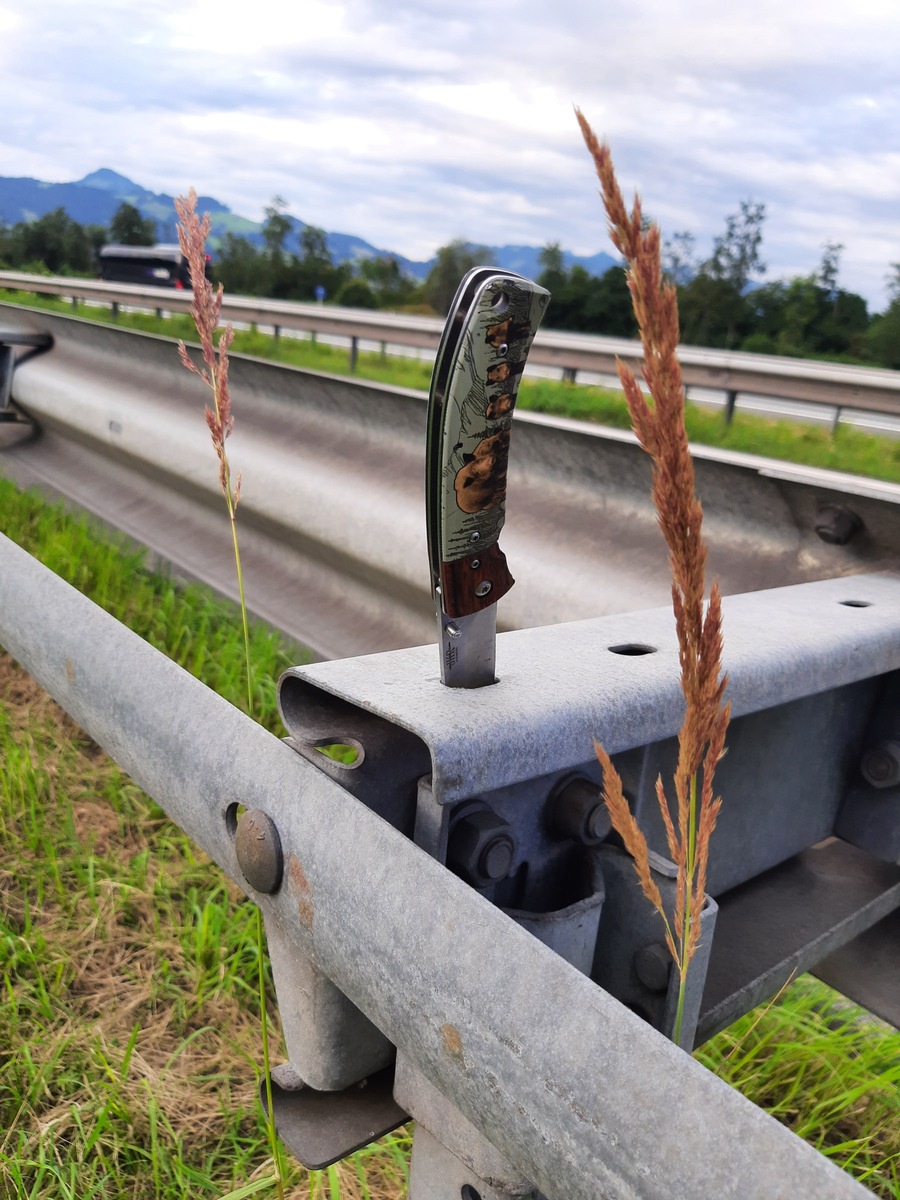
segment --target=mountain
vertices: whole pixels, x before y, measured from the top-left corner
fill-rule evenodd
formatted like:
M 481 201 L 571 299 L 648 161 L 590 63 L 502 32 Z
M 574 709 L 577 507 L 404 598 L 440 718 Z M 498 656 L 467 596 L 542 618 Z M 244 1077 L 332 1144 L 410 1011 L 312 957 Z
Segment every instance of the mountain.
M 48 183 L 28 177 L 0 177 L 0 225 L 33 220 L 61 207 L 75 220 L 84 225 L 108 225 L 120 204 L 126 202 L 137 207 L 142 216 L 156 221 L 161 242 L 176 241 L 176 218 L 173 196 L 152 192 L 110 168 L 100 168 L 75 181 L 67 183 Z M 334 260 L 356 262 L 367 258 L 389 255 L 397 260 L 401 268 L 416 279 L 424 279 L 436 260 L 415 261 L 389 250 L 377 248 L 359 237 L 338 232 L 327 232 L 327 244 Z M 227 233 L 246 238 L 258 246 L 262 243 L 261 224 L 232 213 L 228 206 L 209 196 L 199 196 L 198 208 L 211 214 L 210 248 L 214 251 Z M 499 247 L 486 247 L 486 262 L 533 278 L 540 273 L 540 247 L 507 245 Z M 576 256 L 566 252 L 565 266 L 582 265 L 590 274 L 601 275 L 618 261 L 603 252 L 590 256 Z M 287 249 L 296 249 L 304 222 L 291 217 L 292 231 L 287 240 Z

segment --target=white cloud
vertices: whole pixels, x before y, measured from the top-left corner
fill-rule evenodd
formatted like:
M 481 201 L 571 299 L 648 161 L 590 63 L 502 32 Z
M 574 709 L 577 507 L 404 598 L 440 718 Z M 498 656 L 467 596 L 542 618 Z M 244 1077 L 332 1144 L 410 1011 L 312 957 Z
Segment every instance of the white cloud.
M 289 10 L 278 0 L 258 0 L 237 19 L 214 0 L 162 0 L 143 10 L 127 0 L 35 0 L 28 6 L 0 7 L 0 90 L 4 172 L 73 179 L 101 165 L 112 166 L 154 190 L 177 191 L 191 183 L 254 218 L 275 192 L 285 194 L 297 216 L 421 258 L 455 235 L 486 242 L 558 240 L 580 253 L 607 247 L 594 182 L 572 117 L 573 102 L 609 137 L 624 186 L 638 189 L 667 232 L 691 227 L 705 249 L 742 198 L 752 196 L 768 205 L 765 251 L 771 271 L 814 268 L 824 238 L 845 242 L 843 277 L 879 303 L 886 263 L 900 257 L 900 156 L 895 149 L 900 106 L 895 50 L 900 42 L 900 9 L 894 0 L 854 0 L 853 6 L 810 0 L 755 0 L 738 8 L 713 0 L 633 0 L 626 6 L 579 0 L 426 0 L 309 0 Z

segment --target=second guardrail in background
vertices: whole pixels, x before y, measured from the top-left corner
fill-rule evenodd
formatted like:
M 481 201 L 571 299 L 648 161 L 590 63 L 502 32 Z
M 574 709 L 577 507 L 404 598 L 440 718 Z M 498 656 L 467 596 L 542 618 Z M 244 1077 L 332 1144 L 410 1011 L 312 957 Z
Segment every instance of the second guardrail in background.
M 739 394 L 751 394 L 831 406 L 836 425 L 843 409 L 900 416 L 900 372 L 889 370 L 687 346 L 678 349 L 685 385 L 725 391 L 727 418 L 733 413 Z M 353 366 L 361 340 L 436 351 L 443 326 L 443 319 L 322 305 L 226 295 L 223 306 L 223 320 L 271 327 L 277 332 L 283 328 L 348 338 Z M 617 357 L 640 372 L 641 346 L 636 341 L 543 329 L 539 332 L 529 357 L 530 364 L 560 369 L 564 377 L 574 382 L 579 371 L 615 375 Z M 176 312 L 188 312 L 192 293 L 175 289 L 112 284 L 97 280 L 37 276 L 20 272 L 0 271 L 0 286 L 110 304 L 115 312 L 120 304 Z

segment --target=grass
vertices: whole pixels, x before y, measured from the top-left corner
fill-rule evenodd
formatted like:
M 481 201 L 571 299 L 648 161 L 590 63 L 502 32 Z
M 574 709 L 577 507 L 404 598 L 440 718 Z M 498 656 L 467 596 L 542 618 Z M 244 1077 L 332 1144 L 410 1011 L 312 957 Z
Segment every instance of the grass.
M 160 811 L 7 656 L 0 656 L 0 978 L 0 1199 L 5 1200 L 175 1200 L 218 1197 L 270 1172 L 264 1124 L 256 1100 L 256 1068 L 260 1060 L 253 907 Z M 703 1048 L 698 1058 L 865 1181 L 880 1196 L 900 1200 L 900 1035 L 859 1017 L 826 988 L 804 977 L 762 1015 L 752 1014 Z M 238 611 L 197 586 L 185 586 L 147 569 L 142 555 L 78 517 L 0 480 L 0 523 L 5 533 L 237 705 L 246 703 Z M 396 1200 L 405 1194 L 410 1139 L 402 1132 L 327 1171 L 310 1175 L 295 1165 L 287 1170 L 290 1199 Z M 270 630 L 252 625 L 256 714 L 268 728 L 278 729 L 273 681 L 295 657 Z M 271 1019 L 277 1036 L 277 1016 L 270 984 Z
M 256 1098 L 259 1039 L 255 908 L 5 654 L 0 661 L 0 942 L 0 1198 L 213 1198 L 270 1172 L 264 1124 Z M 241 632 L 233 610 L 200 586 L 182 586 L 144 566 L 143 556 L 63 511 L 0 480 L 0 507 L 4 532 L 235 704 L 246 704 Z M 401 1133 L 330 1172 L 310 1176 L 295 1165 L 287 1179 L 289 1196 L 388 1197 L 402 1193 L 409 1139 Z M 278 728 L 274 684 L 281 670 L 298 659 L 268 628 L 251 626 L 251 652 L 255 662 L 254 708 L 263 725 Z M 269 983 L 271 1019 L 278 1024 Z
M 795 981 L 776 1004 L 745 1016 L 695 1053 L 699 1061 L 834 1160 L 881 1197 L 900 1198 L 900 1035 L 811 977 L 806 975 Z
M 830 429 L 781 419 L 769 419 L 738 410 L 730 426 L 726 426 L 720 413 L 688 402 L 685 419 L 688 435 L 692 442 L 900 483 L 900 440 L 867 434 L 842 423 L 833 435 Z M 626 430 L 632 428 L 624 397 L 620 391 L 547 380 L 524 380 L 517 399 L 520 408 L 583 420 Z M 344 375 L 349 372 L 349 350 L 299 338 L 275 338 L 257 331 L 237 332 L 232 350 L 300 367 Z M 2 300 L 187 340 L 196 337 L 190 317 L 177 315 L 161 320 L 149 313 L 121 313 L 115 323 L 109 309 L 79 304 L 76 310 L 64 300 L 0 290 Z M 360 352 L 356 372 L 356 377 L 426 391 L 430 384 L 431 362 Z

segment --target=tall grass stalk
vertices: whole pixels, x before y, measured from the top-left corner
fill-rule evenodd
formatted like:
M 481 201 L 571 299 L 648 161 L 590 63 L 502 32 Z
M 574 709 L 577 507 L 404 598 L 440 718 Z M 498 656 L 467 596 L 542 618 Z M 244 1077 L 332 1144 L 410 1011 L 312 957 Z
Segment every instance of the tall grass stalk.
M 215 334 L 219 327 L 224 289 L 221 283 L 215 291 L 206 276 L 206 242 L 210 232 L 210 215 L 197 216 L 197 192 L 191 187 L 187 197 L 176 197 L 175 206 L 179 217 L 178 234 L 181 250 L 189 265 L 193 290 L 191 313 L 201 344 L 203 367 L 196 367 L 183 341 L 178 342 L 181 362 L 211 389 L 214 407 L 206 407 L 205 416 L 219 464 L 219 478 L 230 522 L 244 641 L 248 714 L 253 717 L 253 681 L 249 626 L 236 520 L 241 490 L 240 473 L 234 484 L 225 444 L 234 427 L 228 380 L 228 350 L 234 338 L 233 326 L 228 322 L 216 343 Z M 265 981 L 265 940 L 261 911 L 257 906 L 256 930 L 259 1002 L 267 1112 L 267 1125 L 278 1199 L 283 1200 L 283 1170 L 274 1117 Z
M 674 820 L 661 775 L 656 782 L 656 797 L 663 820 L 670 855 L 677 868 L 675 910 L 670 917 L 650 868 L 648 845 L 625 799 L 621 778 L 603 747 L 594 743 L 603 774 L 603 795 L 615 828 L 632 857 L 641 888 L 664 922 L 666 940 L 678 973 L 679 987 L 673 1037 L 680 1045 L 689 965 L 699 945 L 710 842 L 722 801 L 714 793 L 715 767 L 724 754 L 731 705 L 723 701 L 727 678 L 722 671 L 722 622 L 720 590 L 715 580 L 705 602 L 707 550 L 702 533 L 702 507 L 696 494 L 693 465 L 684 422 L 685 397 L 677 351 L 679 329 L 676 290 L 662 275 L 660 233 L 656 225 L 645 226 L 639 197 L 628 212 L 618 185 L 608 145 L 599 141 L 580 111 L 575 112 L 599 179 L 612 241 L 628 264 L 627 278 L 643 348 L 643 376 L 652 400 L 648 403 L 632 370 L 619 361 L 618 371 L 636 437 L 653 462 L 653 496 L 659 524 L 668 548 L 685 713 L 674 780 L 676 814 Z

